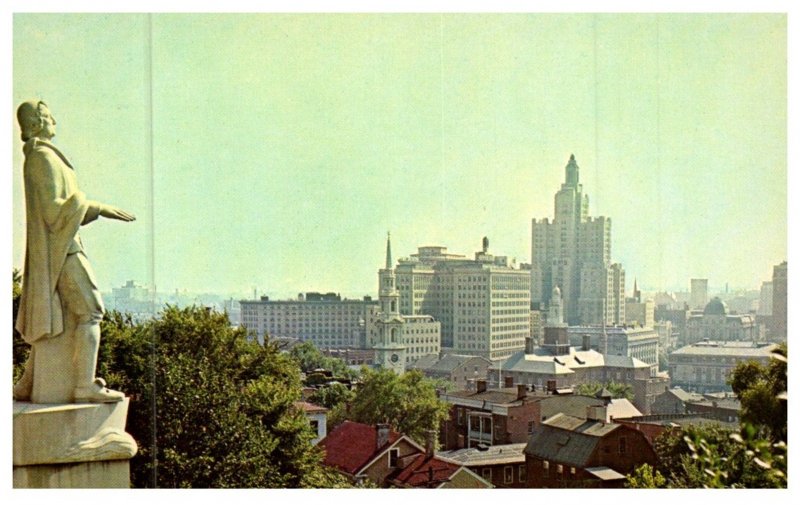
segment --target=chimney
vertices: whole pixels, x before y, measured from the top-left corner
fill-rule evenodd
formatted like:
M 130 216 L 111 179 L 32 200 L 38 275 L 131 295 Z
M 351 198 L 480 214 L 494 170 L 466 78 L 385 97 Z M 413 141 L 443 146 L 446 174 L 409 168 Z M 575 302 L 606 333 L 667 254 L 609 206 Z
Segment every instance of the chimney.
M 481 393 L 486 391 L 487 387 L 487 381 L 482 379 L 480 379 L 476 381 L 477 391 L 477 393 Z
M 506 376 L 504 379 L 505 387 L 510 388 L 514 386 L 514 382 L 513 377 L 509 376 Z
M 605 423 L 607 419 L 607 410 L 606 406 L 591 405 L 586 407 L 586 416 L 587 420 L 592 421 L 599 421 Z
M 528 354 L 533 354 L 534 352 L 534 339 L 531 337 L 526 337 L 525 340 L 525 353 Z
M 517 387 L 517 400 L 521 400 L 525 398 L 527 395 L 527 385 L 523 384 L 518 384 Z
M 436 437 L 438 433 L 436 430 L 426 430 L 426 443 L 425 447 L 426 451 L 426 456 L 430 458 L 434 456 L 435 449 Z
M 590 349 L 590 335 L 586 334 L 585 333 L 582 337 L 582 350 L 585 351 L 589 351 Z
M 389 439 L 389 433 L 390 429 L 388 424 L 381 423 L 376 425 L 377 440 L 376 443 L 376 449 L 379 449 L 388 443 Z

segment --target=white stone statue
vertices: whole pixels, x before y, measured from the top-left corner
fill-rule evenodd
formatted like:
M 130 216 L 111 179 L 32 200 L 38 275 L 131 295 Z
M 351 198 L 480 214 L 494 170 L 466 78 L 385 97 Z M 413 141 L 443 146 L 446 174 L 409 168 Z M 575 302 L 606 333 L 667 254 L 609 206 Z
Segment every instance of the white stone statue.
M 18 106 L 17 116 L 24 145 L 24 181 L 27 227 L 26 255 L 22 281 L 22 294 L 15 328 L 32 347 L 23 376 L 14 387 L 14 398 L 19 401 L 31 401 L 35 403 L 104 403 L 122 401 L 124 394 L 107 388 L 103 379 L 94 377 L 100 340 L 100 323 L 104 310 L 100 294 L 78 233 L 79 227 L 102 217 L 128 222 L 136 219 L 133 215 L 112 206 L 89 200 L 79 190 L 74 169 L 62 152 L 49 141 L 54 137 L 56 122 L 43 101 L 27 101 Z

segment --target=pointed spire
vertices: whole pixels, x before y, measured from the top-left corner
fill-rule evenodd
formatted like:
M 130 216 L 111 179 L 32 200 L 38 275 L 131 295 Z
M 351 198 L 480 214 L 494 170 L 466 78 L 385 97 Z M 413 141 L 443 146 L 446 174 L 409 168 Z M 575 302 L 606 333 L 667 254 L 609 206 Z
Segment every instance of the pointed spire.
M 579 168 L 575 159 L 574 154 L 571 154 L 569 161 L 565 168 L 565 184 L 574 187 L 578 185 L 579 181 Z
M 387 236 L 386 257 L 386 263 L 385 268 L 387 269 L 391 269 L 392 267 L 391 244 L 390 239 L 390 232 L 387 231 Z

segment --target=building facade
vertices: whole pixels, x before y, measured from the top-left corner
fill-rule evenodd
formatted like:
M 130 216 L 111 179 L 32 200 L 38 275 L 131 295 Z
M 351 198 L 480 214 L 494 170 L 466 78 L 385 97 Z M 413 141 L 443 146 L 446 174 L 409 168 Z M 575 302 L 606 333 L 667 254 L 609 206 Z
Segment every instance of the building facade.
M 703 308 L 708 302 L 708 279 L 690 279 L 690 308 L 694 310 Z
M 606 340 L 607 355 L 626 356 L 635 358 L 649 365 L 651 376 L 657 375 L 658 369 L 658 360 L 660 344 L 659 334 L 652 327 L 630 326 L 614 326 L 610 327 L 588 326 L 576 326 L 568 328 L 569 341 L 571 346 L 580 347 L 584 345 L 586 336 L 589 336 L 589 347 L 602 353 L 603 340 Z
M 771 334 L 770 338 L 775 341 L 785 341 L 787 338 L 787 286 L 788 278 L 787 261 L 773 267 L 772 292 L 772 315 Z
M 440 358 L 437 354 L 429 354 L 412 363 L 408 368 L 422 372 L 426 377 L 450 381 L 458 389 L 466 389 L 479 380 L 486 380 L 489 367 L 491 363 L 488 359 L 477 356 L 446 354 Z
M 777 348 L 777 344 L 733 341 L 723 342 L 710 342 L 698 342 L 678 349 L 669 355 L 669 367 L 672 387 L 679 387 L 686 391 L 702 393 L 724 391 L 732 391 L 727 381 L 735 366 L 740 362 L 754 360 L 764 365 L 768 364 L 773 351 Z
M 488 253 L 488 240 L 484 238 L 484 247 L 472 260 L 460 255 L 449 254 L 445 247 L 421 247 L 409 258 L 400 259 L 396 267 L 397 286 L 400 296 L 400 313 L 407 316 L 428 314 L 441 323 L 441 346 L 449 352 L 480 356 L 493 360 L 501 359 L 524 347 L 525 338 L 530 335 L 530 272 L 516 267 L 504 256 L 495 256 Z
M 532 304 L 544 309 L 550 302 L 550 295 L 554 287 L 559 286 L 564 300 L 566 320 L 569 325 L 588 324 L 625 324 L 624 270 L 620 264 L 611 262 L 611 219 L 604 217 L 592 217 L 588 215 L 589 201 L 579 181 L 579 168 L 573 155 L 566 166 L 565 181 L 555 196 L 555 209 L 553 221 L 532 219 L 531 296 Z
M 730 314 L 726 304 L 715 296 L 705 307 L 702 313 L 691 314 L 686 323 L 686 333 L 685 344 L 691 344 L 705 340 L 724 341 L 752 341 L 759 340 L 761 335 L 754 314 Z
M 378 311 L 378 302 L 366 297 L 362 300 L 353 300 L 343 299 L 335 293 L 322 294 L 310 292 L 296 300 L 273 301 L 263 295 L 260 300 L 241 300 L 241 325 L 251 331 L 262 345 L 265 335 L 277 338 L 287 338 L 310 341 L 318 348 L 364 348 L 366 344 L 366 322 L 374 312 Z
M 568 389 L 583 383 L 597 382 L 601 383 L 616 382 L 631 385 L 634 393 L 633 405 L 643 413 L 649 413 L 650 407 L 656 396 L 668 388 L 669 377 L 653 374 L 653 365 L 631 356 L 620 350 L 617 355 L 615 340 L 602 332 L 602 327 L 598 328 L 596 345 L 602 350 L 612 349 L 616 352 L 599 352 L 592 348 L 591 336 L 583 332 L 577 334 L 581 340 L 580 348 L 570 345 L 569 330 L 563 320 L 559 292 L 557 286 L 553 291 L 549 314 L 547 320 L 543 345 L 535 347 L 530 339 L 525 349 L 516 353 L 504 361 L 490 366 L 489 377 L 499 377 L 517 384 L 524 384 L 536 390 Z M 653 334 L 643 339 L 642 351 L 650 349 L 654 339 L 656 357 L 658 337 L 653 331 L 648 331 Z
M 623 487 L 626 475 L 644 463 L 655 465 L 656 455 L 649 441 L 641 432 L 619 423 L 606 422 L 604 413 L 600 407 L 598 416 L 585 419 L 558 413 L 535 428 L 525 449 L 528 480 L 528 487 L 539 488 Z

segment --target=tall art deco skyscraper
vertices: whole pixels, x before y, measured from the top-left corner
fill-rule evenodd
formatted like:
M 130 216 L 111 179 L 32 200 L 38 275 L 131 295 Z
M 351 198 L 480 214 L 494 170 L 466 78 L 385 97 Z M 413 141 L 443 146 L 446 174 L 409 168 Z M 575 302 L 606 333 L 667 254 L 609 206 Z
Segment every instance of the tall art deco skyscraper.
M 579 168 L 573 154 L 565 169 L 565 181 L 555 196 L 555 211 L 554 220 L 532 218 L 531 303 L 543 310 L 549 306 L 551 295 L 555 287 L 559 287 L 563 300 L 565 319 L 569 325 L 583 325 L 600 324 L 615 325 L 624 324 L 625 318 L 624 271 L 619 263 L 611 263 L 611 219 L 604 217 L 588 217 L 589 200 L 579 181 Z

